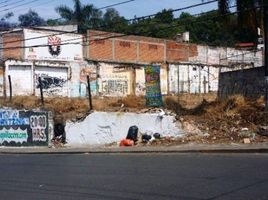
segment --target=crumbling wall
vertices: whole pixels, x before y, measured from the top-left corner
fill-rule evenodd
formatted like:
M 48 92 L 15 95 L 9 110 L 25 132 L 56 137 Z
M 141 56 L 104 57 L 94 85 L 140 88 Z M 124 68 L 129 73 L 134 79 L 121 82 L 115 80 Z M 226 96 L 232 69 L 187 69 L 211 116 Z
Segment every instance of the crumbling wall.
M 264 95 L 265 90 L 264 73 L 264 67 L 255 67 L 257 68 L 252 68 L 248 69 L 240 70 L 225 72 L 221 73 L 219 79 L 219 89 L 218 93 L 220 98 L 225 98 L 232 95 L 238 95 L 236 94 L 242 95 L 248 97 L 257 98 L 263 95 Z
M 180 65 L 170 65 L 169 68 L 169 78 L 170 92 L 171 94 L 186 93 L 203 93 L 214 92 L 218 90 L 218 76 L 220 68 L 211 66 L 193 65 L 182 64 Z

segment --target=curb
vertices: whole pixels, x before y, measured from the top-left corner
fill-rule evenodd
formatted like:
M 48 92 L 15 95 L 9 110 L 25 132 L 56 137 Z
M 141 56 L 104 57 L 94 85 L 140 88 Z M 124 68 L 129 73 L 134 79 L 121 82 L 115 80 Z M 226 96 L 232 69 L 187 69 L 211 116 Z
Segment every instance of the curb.
M 0 154 L 155 154 L 159 153 L 163 154 L 178 153 L 268 153 L 268 145 L 253 145 L 255 146 L 242 145 L 232 146 L 234 145 L 216 146 L 212 146 L 208 145 L 204 146 L 200 145 L 195 146 L 193 145 L 186 146 L 164 147 L 163 146 L 159 147 L 138 147 L 104 148 L 47 148 L 49 147 L 23 148 L 18 147 L 16 148 L 4 148 L 0 149 Z

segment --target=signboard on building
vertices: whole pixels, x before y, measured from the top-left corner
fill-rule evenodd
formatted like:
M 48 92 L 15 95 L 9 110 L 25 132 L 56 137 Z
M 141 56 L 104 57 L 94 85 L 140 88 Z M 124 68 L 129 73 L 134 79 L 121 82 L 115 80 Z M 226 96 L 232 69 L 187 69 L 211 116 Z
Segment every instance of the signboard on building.
M 83 58 L 82 35 L 69 33 L 65 33 L 52 31 L 44 30 L 24 29 L 25 46 L 29 48 L 25 48 L 25 60 L 42 60 L 63 61 L 81 61 Z
M 44 145 L 48 145 L 48 112 L 36 111 L 12 110 L 2 109 L 4 110 L 0 110 L 0 145 L 11 146 L 23 146 Z
M 150 65 L 145 67 L 145 75 L 146 93 L 146 106 L 153 107 L 159 107 L 163 105 L 161 90 L 160 79 L 160 66 L 158 65 Z

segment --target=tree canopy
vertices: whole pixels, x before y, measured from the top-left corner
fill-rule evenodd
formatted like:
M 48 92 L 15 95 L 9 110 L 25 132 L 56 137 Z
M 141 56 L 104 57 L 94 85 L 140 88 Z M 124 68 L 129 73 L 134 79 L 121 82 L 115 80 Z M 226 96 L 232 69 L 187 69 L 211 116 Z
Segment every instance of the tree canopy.
M 257 42 L 257 27 L 262 27 L 261 12 L 260 7 L 262 0 L 218 0 L 218 9 L 196 15 L 192 15 L 185 12 L 181 13 L 179 17 L 175 18 L 172 10 L 165 9 L 153 16 L 155 17 L 139 18 L 130 21 L 126 19 L 114 8 L 108 8 L 103 12 L 95 7 L 93 4 L 82 4 L 80 0 L 73 0 L 73 7 L 62 5 L 55 8 L 61 18 L 57 19 L 49 19 L 46 21 L 39 16 L 35 11 L 30 10 L 25 14 L 19 16 L 19 26 L 28 27 L 26 26 L 52 25 L 77 24 L 79 33 L 86 33 L 86 30 L 91 29 L 114 32 L 162 38 L 173 39 L 180 33 L 188 31 L 190 34 L 190 42 L 210 45 L 227 46 L 233 46 L 237 43 L 242 42 Z M 15 25 L 8 22 L 9 18 L 13 16 L 12 13 L 9 13 L 0 20 L 0 27 L 11 27 Z M 237 14 L 231 14 L 230 7 L 236 3 L 237 7 Z
M 30 9 L 26 14 L 19 15 L 18 19 L 19 21 L 19 26 L 26 27 L 37 26 L 44 25 L 46 24 L 45 20 L 38 15 L 38 13 Z

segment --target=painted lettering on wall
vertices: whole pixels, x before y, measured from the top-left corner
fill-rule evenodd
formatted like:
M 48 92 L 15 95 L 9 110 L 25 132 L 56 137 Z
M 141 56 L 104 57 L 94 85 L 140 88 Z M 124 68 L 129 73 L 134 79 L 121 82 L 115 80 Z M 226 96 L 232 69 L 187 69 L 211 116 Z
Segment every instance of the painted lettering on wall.
M 32 130 L 32 140 L 35 141 L 41 141 L 45 142 L 47 140 L 45 131 L 47 127 L 47 119 L 45 115 L 41 115 L 37 116 L 36 115 L 32 115 L 30 118 L 30 126 Z
M 110 96 L 124 96 L 128 94 L 128 82 L 127 78 L 125 79 L 112 79 L 104 80 L 102 81 L 103 95 Z
M 8 142 L 8 143 L 12 142 L 19 143 L 27 142 L 28 135 L 27 130 L 23 130 L 19 128 L 16 130 L 8 130 L 6 129 L 0 130 L 0 143 Z
M 0 145 L 22 146 L 37 145 L 48 145 L 48 116 L 47 112 L 37 111 L 13 110 L 6 110 L 2 109 L 0 112 Z
M 19 113 L 18 111 L 8 110 L 0 110 L 0 126 L 15 126 L 28 125 L 29 123 L 29 119 L 27 118 L 19 117 Z
M 36 89 L 38 89 L 40 88 L 39 77 L 41 77 L 41 82 L 44 92 L 45 95 L 49 96 L 58 95 L 62 93 L 62 89 L 67 81 L 67 79 L 61 77 L 57 77 L 51 76 L 47 74 L 42 73 L 40 74 L 36 74 L 35 79 L 36 85 Z

